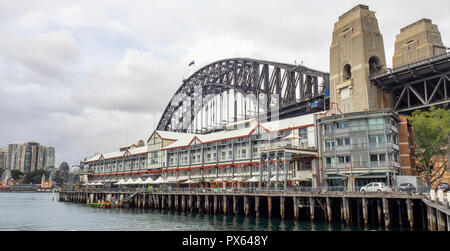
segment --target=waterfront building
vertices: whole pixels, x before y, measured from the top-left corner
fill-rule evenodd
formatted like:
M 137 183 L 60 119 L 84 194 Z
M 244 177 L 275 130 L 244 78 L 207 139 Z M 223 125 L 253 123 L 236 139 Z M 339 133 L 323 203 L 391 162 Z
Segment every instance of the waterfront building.
M 335 114 L 321 118 L 318 121 L 322 146 L 320 153 L 323 165 L 323 180 L 329 186 L 344 186 L 351 190 L 363 186 L 371 182 L 384 182 L 389 185 L 394 185 L 395 177 L 399 175 L 416 175 L 414 162 L 412 145 L 409 144 L 409 139 L 408 135 L 412 137 L 411 125 L 406 125 L 406 117 L 397 115 L 390 109 L 373 111 L 339 114 Z M 401 128 L 401 123 L 405 123 L 406 128 Z

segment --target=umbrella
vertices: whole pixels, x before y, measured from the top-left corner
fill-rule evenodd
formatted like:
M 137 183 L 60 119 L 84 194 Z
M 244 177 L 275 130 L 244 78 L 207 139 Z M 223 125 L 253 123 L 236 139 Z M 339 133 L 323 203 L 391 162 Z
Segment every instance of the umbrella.
M 123 183 L 125 182 L 124 179 L 120 179 L 117 183 L 114 184 L 119 185 L 125 184 Z
M 122 184 L 124 184 L 125 185 L 132 184 L 135 182 L 130 178 Z
M 218 179 L 213 180 L 213 182 L 224 182 L 225 180 L 221 178 L 216 178 Z
M 166 183 L 166 180 L 164 179 L 160 176 L 157 180 L 154 181 L 154 184 L 161 184 Z
M 132 183 L 134 184 L 143 184 L 144 181 L 140 178 L 139 178 Z
M 259 182 L 260 179 L 257 177 L 255 176 L 251 178 L 246 181 L 247 182 Z
M 147 179 L 143 181 L 143 184 L 153 184 L 153 180 L 149 177 Z
M 241 177 L 236 177 L 232 179 L 232 181 L 236 181 L 241 182 L 243 181 L 243 178 Z
M 183 183 L 188 184 L 194 184 L 199 183 L 198 180 L 193 180 L 189 179 L 189 180 Z

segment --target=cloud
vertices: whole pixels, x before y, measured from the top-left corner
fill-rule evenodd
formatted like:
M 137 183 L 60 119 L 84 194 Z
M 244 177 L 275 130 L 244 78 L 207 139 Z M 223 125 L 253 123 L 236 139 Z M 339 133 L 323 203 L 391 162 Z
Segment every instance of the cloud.
M 79 54 L 75 41 L 70 30 L 56 30 L 54 31 L 49 31 L 45 33 L 35 34 L 27 36 L 20 36 L 12 34 L 2 34 L 2 39 L 0 41 L 0 51 L 6 59 L 13 61 L 19 65 L 17 72 L 21 72 L 26 74 L 30 74 L 30 78 L 46 78 L 47 80 L 70 81 L 74 74 L 71 67 L 75 64 L 78 58 Z M 45 84 L 45 80 L 41 82 Z
M 300 62 L 309 67 L 323 71 L 329 71 L 329 49 L 332 29 L 339 16 L 362 1 L 356 0 L 301 1 L 293 0 L 267 1 L 216 0 L 146 1 L 130 1 L 126 3 L 116 0 L 83 1 L 79 0 L 59 1 L 48 0 L 40 1 L 17 0 L 0 2 L 0 106 L 0 131 L 0 148 L 13 141 L 26 141 L 33 140 L 56 147 L 57 164 L 63 161 L 75 162 L 96 152 L 115 151 L 121 146 L 148 137 L 171 98 L 182 82 L 202 66 L 224 58 L 247 57 L 287 63 Z M 391 63 L 395 37 L 403 27 L 421 18 L 430 18 L 440 29 L 444 44 L 450 44 L 450 31 L 447 1 L 439 0 L 429 2 L 418 0 L 381 1 L 369 0 L 361 2 L 376 12 L 385 47 L 388 67 Z M 193 59 L 196 63 L 195 68 L 187 66 Z

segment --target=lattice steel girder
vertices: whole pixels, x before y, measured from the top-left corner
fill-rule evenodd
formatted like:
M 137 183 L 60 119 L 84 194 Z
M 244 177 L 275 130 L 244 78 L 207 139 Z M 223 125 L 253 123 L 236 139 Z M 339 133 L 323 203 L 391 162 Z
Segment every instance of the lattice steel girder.
M 324 72 L 318 71 L 301 66 L 244 58 L 232 58 L 218 61 L 210 64 L 200 69 L 183 82 L 167 106 L 159 122 L 157 130 L 175 130 L 178 125 L 172 125 L 172 118 L 177 110 L 187 101 L 190 105 L 196 92 L 201 92 L 202 99 L 210 95 L 218 95 L 222 92 L 232 89 L 241 93 L 245 96 L 249 94 L 259 95 L 260 94 L 266 94 L 267 98 L 267 104 L 272 103 L 271 96 L 276 94 L 280 103 L 280 108 L 323 95 L 324 88 L 329 86 L 329 74 Z M 196 104 L 191 111 L 191 116 L 195 116 L 203 107 L 206 102 L 202 100 L 201 105 Z M 319 78 L 323 79 L 319 84 Z
M 393 110 L 399 112 L 408 112 L 417 109 L 433 106 L 446 104 L 450 103 L 449 94 L 448 94 L 450 82 L 450 71 L 442 74 L 438 74 L 425 78 L 420 78 L 409 83 L 405 83 L 403 86 L 392 89 L 393 103 L 394 105 Z

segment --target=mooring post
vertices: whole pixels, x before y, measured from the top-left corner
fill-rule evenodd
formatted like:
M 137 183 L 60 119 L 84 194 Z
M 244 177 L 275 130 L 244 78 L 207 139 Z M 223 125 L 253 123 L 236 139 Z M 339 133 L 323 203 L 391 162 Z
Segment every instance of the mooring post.
M 227 195 L 223 195 L 223 211 L 224 215 L 227 215 L 228 211 L 228 206 L 227 208 L 228 204 Z
M 390 224 L 390 216 L 389 207 L 389 203 L 388 199 L 383 197 L 382 200 L 383 208 L 384 220 L 386 229 L 387 228 L 389 228 Z
M 268 205 L 268 218 L 270 219 L 272 215 L 272 197 L 270 196 L 267 197 Z
M 340 205 L 340 216 L 341 222 L 344 222 L 345 220 L 344 205 L 344 198 L 342 198 Z
M 343 198 L 344 214 L 344 218 L 346 222 L 347 225 L 350 225 L 351 220 L 350 217 L 349 200 L 349 199 L 345 197 Z
M 199 195 L 197 195 L 197 209 L 200 214 L 202 212 L 201 203 L 201 196 Z
M 214 195 L 213 204 L 213 210 L 214 214 L 217 214 L 218 204 L 218 199 L 216 195 Z
M 280 215 L 282 219 L 285 219 L 285 198 L 284 196 L 280 196 Z
M 437 219 L 437 223 L 438 231 L 444 231 L 445 229 L 445 221 L 443 221 L 444 217 L 443 219 L 442 214 L 439 210 L 436 209 Z
M 259 196 L 255 196 L 255 213 L 256 217 L 259 217 L 260 215 L 259 200 Z
M 315 211 L 315 199 L 312 197 L 309 198 L 310 204 L 310 215 L 311 221 L 314 221 Z
M 327 213 L 327 218 L 330 224 L 331 222 L 332 224 L 332 214 L 331 205 L 331 201 L 329 197 L 326 197 L 326 201 Z
M 205 195 L 205 203 L 204 204 L 206 213 L 209 213 L 209 196 L 207 195 Z
M 412 228 L 413 230 L 414 223 L 413 216 L 412 203 L 411 199 L 406 199 L 405 204 L 406 202 L 407 210 L 407 215 L 411 230 Z
M 233 195 L 233 212 L 236 216 L 237 214 L 237 202 L 236 195 Z
M 397 203 L 399 216 L 399 225 L 402 226 L 403 224 L 402 208 L 402 204 L 400 200 L 401 199 L 397 199 Z
M 377 199 L 376 202 L 377 200 L 377 205 L 378 221 L 379 225 L 382 225 L 383 224 L 382 219 L 382 211 L 380 203 L 380 200 Z
M 119 205 L 121 207 L 123 207 L 123 194 L 120 194 Z M 91 194 L 91 198 L 93 202 L 93 194 Z
M 181 204 L 182 210 L 182 212 L 185 212 L 186 208 L 186 196 L 184 195 L 180 195 L 182 196 L 181 200 L 182 200 Z
M 297 197 L 293 197 L 293 208 L 294 216 L 295 220 L 298 220 L 299 218 L 299 210 L 298 199 Z
M 450 215 L 447 214 L 446 216 L 447 224 L 447 231 L 450 231 Z
M 249 201 L 248 196 L 244 196 L 244 208 L 245 216 L 248 216 L 249 214 L 249 207 L 250 209 L 249 205 Z
M 368 202 L 367 198 L 363 197 L 362 200 L 362 205 L 364 225 L 367 226 L 368 226 Z
M 178 195 L 174 195 L 174 205 L 176 210 L 179 210 L 179 199 Z

